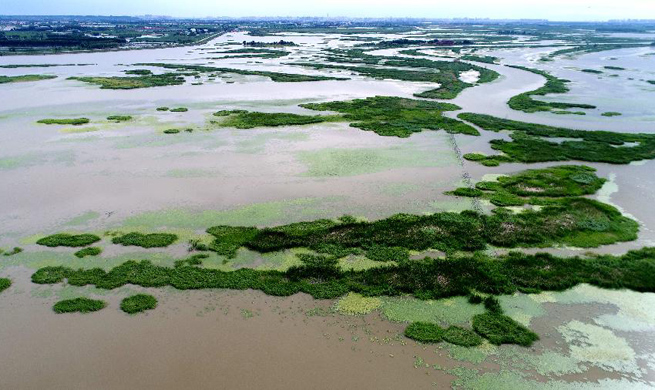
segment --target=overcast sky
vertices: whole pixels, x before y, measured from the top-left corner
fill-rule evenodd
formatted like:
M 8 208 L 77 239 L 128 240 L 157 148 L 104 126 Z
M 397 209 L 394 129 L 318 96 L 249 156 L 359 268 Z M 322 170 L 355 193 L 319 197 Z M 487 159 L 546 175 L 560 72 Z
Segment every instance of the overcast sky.
M 222 1 L 202 0 L 0 0 L 0 14 L 59 15 L 139 15 L 148 14 L 186 17 L 199 16 L 339 16 L 362 17 L 415 17 L 438 18 L 470 17 L 481 18 L 533 18 L 557 20 L 580 20 L 637 19 L 655 19 L 655 0 L 302 0 L 227 0 Z

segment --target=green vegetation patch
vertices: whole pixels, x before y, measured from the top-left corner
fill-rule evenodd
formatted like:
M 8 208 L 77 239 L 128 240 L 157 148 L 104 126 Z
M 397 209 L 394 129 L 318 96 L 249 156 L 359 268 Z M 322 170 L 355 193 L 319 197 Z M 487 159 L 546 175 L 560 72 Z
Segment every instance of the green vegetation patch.
M 184 84 L 185 78 L 175 73 L 165 73 L 163 74 L 153 74 L 125 77 L 113 76 L 115 77 L 69 77 L 68 80 L 75 80 L 97 85 L 99 85 L 101 89 L 135 89 Z
M 460 57 L 461 60 L 464 60 L 478 62 L 490 64 L 496 64 L 499 60 L 497 57 L 491 56 L 467 55 L 465 55 Z
M 505 315 L 498 313 L 490 312 L 477 315 L 473 318 L 473 330 L 487 339 L 494 345 L 508 344 L 516 344 L 524 346 L 531 346 L 535 341 L 539 340 L 539 336 L 522 325 Z
M 555 77 L 544 71 L 536 69 L 519 66 L 514 66 L 510 65 L 510 67 L 526 71 L 540 75 L 546 78 L 546 84 L 538 89 L 517 95 L 511 98 L 508 103 L 512 109 L 530 113 L 545 111 L 550 111 L 554 109 L 565 109 L 574 108 L 593 109 L 597 106 L 586 104 L 538 101 L 533 99 L 532 96 L 542 96 L 554 93 L 566 93 L 570 89 L 565 85 L 570 81 Z
M 107 120 L 117 122 L 123 122 L 130 121 L 134 118 L 132 116 L 124 115 L 113 115 L 107 117 Z
M 102 253 L 102 249 L 98 247 L 89 247 L 78 251 L 74 253 L 75 256 L 79 258 L 83 258 L 89 256 L 96 256 L 101 254 Z
M 4 255 L 5 256 L 12 256 L 20 253 L 23 252 L 23 248 L 19 247 L 15 247 L 10 251 L 2 253 L 4 252 L 1 250 L 0 249 L 0 253 Z
M 511 131 L 511 141 L 499 140 L 494 140 L 490 142 L 493 149 L 501 151 L 503 155 L 486 156 L 479 154 L 468 154 L 464 156 L 467 160 L 476 161 L 488 165 L 497 165 L 504 162 L 523 162 L 528 163 L 572 160 L 621 164 L 627 164 L 634 161 L 655 159 L 655 135 L 642 133 L 617 133 L 605 131 L 597 131 L 575 130 L 503 119 L 483 114 L 463 113 L 457 117 L 490 131 L 499 131 L 506 130 Z M 548 141 L 549 138 L 563 138 L 568 139 L 561 142 Z
M 32 75 L 10 76 L 4 76 L 0 75 L 0 84 L 10 83 L 38 81 L 52 79 L 57 78 L 57 76 L 51 75 Z
M 352 127 L 367 131 L 372 131 L 379 135 L 385 136 L 408 137 L 412 134 L 424 130 L 444 130 L 449 133 L 454 133 L 472 135 L 479 135 L 478 131 L 466 124 L 454 119 L 448 118 L 441 114 L 445 111 L 453 111 L 461 108 L 452 104 L 394 97 L 377 96 L 371 98 L 321 103 L 312 103 L 300 105 L 305 108 L 322 111 L 334 111 L 343 114 L 344 120 L 350 121 Z
M 591 69 L 583 69 L 580 71 L 587 73 L 598 74 L 602 74 L 603 72 L 599 70 Z
M 177 108 L 173 108 L 168 111 L 172 112 L 187 112 L 188 110 L 188 108 L 184 107 L 179 107 Z
M 120 306 L 121 310 L 129 314 L 134 314 L 154 309 L 156 308 L 158 303 L 156 298 L 154 296 L 146 294 L 137 294 L 126 298 L 122 300 Z
M 0 278 L 0 293 L 4 291 L 9 288 L 12 284 L 11 280 L 6 278 Z
M 605 69 L 612 70 L 625 70 L 625 68 L 616 66 L 604 66 Z
M 178 129 L 167 129 L 162 132 L 165 134 L 176 134 L 180 133 L 180 130 Z
M 82 313 L 88 313 L 98 311 L 106 307 L 107 303 L 101 300 L 97 300 L 81 297 L 83 298 L 78 298 L 59 301 L 53 306 L 53 310 L 58 314 L 67 313 L 77 312 Z
M 63 125 L 76 125 L 74 126 L 88 124 L 91 120 L 87 118 L 74 118 L 72 119 L 43 119 L 36 122 L 38 123 L 52 125 L 50 124 Z
M 245 75 L 251 75 L 268 77 L 275 82 L 302 82 L 315 81 L 338 80 L 346 80 L 345 78 L 341 78 L 321 76 L 315 76 L 299 74 L 295 74 L 261 71 L 253 71 L 240 69 L 213 67 L 198 65 L 166 64 L 164 63 L 145 63 L 136 65 L 160 67 L 167 69 L 174 69 L 180 71 L 207 73 L 227 73 Z M 166 73 L 169 74 L 176 75 L 171 73 Z
M 362 315 L 367 314 L 379 308 L 382 304 L 382 299 L 375 297 L 365 297 L 360 294 L 351 292 L 337 301 L 334 308 L 340 313 L 352 315 Z
M 404 332 L 405 336 L 414 340 L 426 343 L 440 343 L 443 339 L 444 329 L 436 324 L 424 322 L 414 322 L 407 327 Z
M 92 234 L 78 234 L 78 235 L 63 233 L 43 237 L 36 242 L 38 245 L 42 245 L 50 247 L 56 247 L 60 246 L 71 247 L 81 247 L 90 245 L 96 242 L 100 241 L 100 237 Z
M 471 347 L 481 345 L 483 341 L 482 337 L 481 337 L 472 330 L 457 326 L 451 326 L 444 331 L 442 336 L 444 341 L 446 341 L 452 344 L 467 347 Z
M 226 116 L 226 119 L 220 122 L 220 126 L 225 127 L 234 127 L 240 129 L 249 129 L 259 127 L 267 127 L 286 126 L 303 125 L 323 122 L 330 119 L 330 117 L 324 116 L 316 116 L 300 115 L 288 113 L 275 113 L 251 112 L 240 110 L 222 111 L 216 113 L 215 116 Z
M 159 111 L 169 111 L 170 109 L 171 108 L 164 106 L 160 106 L 162 107 L 157 107 L 156 110 Z
M 601 115 L 605 117 L 611 117 L 620 116 L 623 114 L 619 112 L 605 112 L 601 114 Z
M 115 237 L 111 240 L 113 244 L 119 244 L 125 246 L 137 246 L 145 248 L 166 247 L 174 243 L 178 239 L 178 235 L 167 233 L 157 233 L 145 234 L 136 232 L 132 232 L 121 236 Z

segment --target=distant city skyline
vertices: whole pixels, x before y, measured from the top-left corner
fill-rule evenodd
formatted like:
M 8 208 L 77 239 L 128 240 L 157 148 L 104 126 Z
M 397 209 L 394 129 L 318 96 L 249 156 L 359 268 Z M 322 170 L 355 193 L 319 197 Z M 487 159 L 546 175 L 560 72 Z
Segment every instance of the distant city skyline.
M 311 1 L 279 0 L 273 2 L 265 0 L 246 0 L 221 4 L 210 0 L 110 0 L 3 0 L 0 15 L 123 15 L 127 16 L 140 15 L 165 15 L 175 17 L 218 17 L 222 16 L 235 17 L 289 16 L 298 17 L 307 16 L 330 17 L 384 17 L 451 18 L 530 19 L 548 19 L 554 21 L 599 21 L 621 19 L 655 19 L 655 0 L 545 0 L 539 3 L 510 0 L 460 0 L 456 1 L 430 0 L 318 0 Z

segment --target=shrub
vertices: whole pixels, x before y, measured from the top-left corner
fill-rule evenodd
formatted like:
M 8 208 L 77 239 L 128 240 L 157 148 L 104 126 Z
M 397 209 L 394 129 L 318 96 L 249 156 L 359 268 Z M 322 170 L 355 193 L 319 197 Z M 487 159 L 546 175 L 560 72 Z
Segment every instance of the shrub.
M 100 237 L 92 234 L 79 234 L 77 235 L 62 233 L 48 236 L 40 239 L 36 242 L 37 244 L 52 247 L 64 246 L 69 247 L 81 247 L 89 245 L 101 240 Z
M 82 313 L 88 313 L 98 311 L 106 307 L 107 303 L 101 300 L 95 300 L 87 298 L 74 298 L 76 299 L 63 300 L 58 302 L 53 306 L 53 310 L 58 314 L 65 313 L 77 312 Z
M 146 294 L 137 294 L 126 298 L 122 300 L 120 306 L 121 310 L 129 314 L 133 314 L 146 311 L 147 310 L 151 310 L 157 308 L 157 300 L 154 296 Z

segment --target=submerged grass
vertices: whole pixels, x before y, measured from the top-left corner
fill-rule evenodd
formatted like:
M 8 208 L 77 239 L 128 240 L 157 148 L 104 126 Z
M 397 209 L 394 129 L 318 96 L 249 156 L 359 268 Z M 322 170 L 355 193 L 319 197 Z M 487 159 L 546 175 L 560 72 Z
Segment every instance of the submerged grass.
M 77 312 L 82 313 L 88 313 L 98 311 L 106 307 L 107 303 L 101 300 L 97 300 L 86 298 L 74 298 L 76 299 L 71 299 L 59 301 L 53 306 L 53 310 L 58 314 L 67 313 Z

